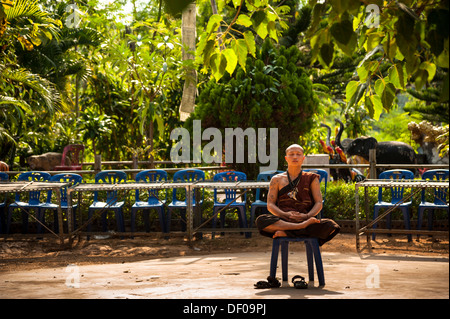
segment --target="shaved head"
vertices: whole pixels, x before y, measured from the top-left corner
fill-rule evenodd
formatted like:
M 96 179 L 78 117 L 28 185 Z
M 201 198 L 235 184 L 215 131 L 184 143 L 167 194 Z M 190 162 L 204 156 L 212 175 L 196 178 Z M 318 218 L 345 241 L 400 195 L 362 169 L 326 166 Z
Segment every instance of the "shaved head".
M 295 149 L 296 150 L 301 150 L 301 151 L 304 155 L 304 150 L 300 145 L 296 144 L 294 144 L 290 145 L 290 146 L 286 148 L 286 151 L 285 149 L 286 154 L 290 151 Z

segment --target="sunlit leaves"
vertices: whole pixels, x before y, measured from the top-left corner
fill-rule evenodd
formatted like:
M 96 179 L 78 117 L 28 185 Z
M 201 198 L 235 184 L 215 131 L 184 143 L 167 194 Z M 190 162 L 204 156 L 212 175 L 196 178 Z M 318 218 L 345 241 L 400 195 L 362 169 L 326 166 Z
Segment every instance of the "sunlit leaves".
M 248 31 L 244 33 L 244 39 L 248 49 L 248 52 L 254 57 L 256 57 L 256 45 L 255 38 L 252 32 L 250 31 Z
M 206 28 L 206 33 L 208 36 L 209 39 L 214 31 L 215 32 L 218 28 L 221 22 L 222 22 L 222 18 L 220 15 L 216 14 L 212 16 L 211 17 Z
M 241 67 L 245 70 L 246 70 L 246 61 L 248 54 L 248 47 L 247 42 L 243 39 L 239 39 L 233 43 L 232 48 L 235 54 L 237 53 L 237 61 Z
M 243 26 L 248 27 L 252 26 L 252 21 L 250 17 L 248 15 L 244 14 L 240 14 L 237 19 L 235 23 Z
M 372 1 L 364 2 L 358 1 L 330 0 L 328 1 L 309 1 L 313 5 L 312 16 L 313 20 L 307 34 L 311 47 L 311 63 L 319 62 L 326 71 L 332 70 L 337 57 L 344 55 L 354 58 L 357 54 L 364 57 L 354 71 L 354 76 L 346 88 L 346 111 L 351 107 L 364 106 L 372 117 L 378 118 L 383 110 L 387 112 L 392 109 L 398 90 L 405 90 L 411 85 L 418 91 L 431 87 L 441 86 L 441 101 L 448 101 L 448 89 L 442 81 L 449 65 L 448 25 L 449 13 L 448 7 L 434 3 L 425 3 L 421 1 Z
M 226 59 L 226 71 L 231 74 L 233 73 L 235 68 L 236 68 L 238 60 L 237 56 L 234 50 L 234 49 L 229 48 L 231 49 L 226 49 L 223 51 L 223 55 Z
M 203 64 L 203 72 L 211 71 L 213 77 L 218 81 L 222 78 L 225 73 L 233 74 L 238 64 L 245 70 L 247 58 L 249 54 L 254 57 L 256 56 L 256 37 L 263 39 L 270 38 L 278 42 L 278 36 L 279 28 L 287 27 L 280 17 L 289 11 L 289 7 L 282 5 L 273 9 L 267 0 L 225 0 L 218 2 L 218 8 L 221 12 L 228 5 L 227 10 L 235 9 L 235 15 L 231 23 L 225 21 L 221 14 L 212 15 L 209 20 L 206 29 L 201 35 L 197 46 L 196 55 L 196 62 Z M 244 13 L 241 6 L 244 2 L 248 11 Z
M 376 95 L 368 95 L 370 96 L 366 96 L 364 101 L 365 105 L 369 112 L 369 114 L 374 120 L 378 121 L 381 114 L 382 114 L 383 110 L 383 106 L 380 97 Z
M 389 68 L 389 81 L 398 89 L 404 89 L 405 87 L 405 75 L 406 77 L 402 63 L 397 63 Z
M 0 7 L 0 47 L 11 41 L 19 41 L 23 48 L 30 51 L 35 47 L 52 40 L 53 37 L 58 35 L 59 29 L 62 26 L 61 21 L 52 19 L 49 14 L 40 7 L 37 0 L 17 0 L 17 1 L 5 3 Z M 1 26 L 2 23 L 6 23 L 4 27 Z

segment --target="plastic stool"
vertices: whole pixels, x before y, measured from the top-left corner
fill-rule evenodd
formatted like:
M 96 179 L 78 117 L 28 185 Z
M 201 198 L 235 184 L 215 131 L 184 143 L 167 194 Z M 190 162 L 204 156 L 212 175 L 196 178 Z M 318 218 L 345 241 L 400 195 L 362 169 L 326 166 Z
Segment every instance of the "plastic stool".
M 306 248 L 309 282 L 314 281 L 314 260 L 315 260 L 318 278 L 319 278 L 319 286 L 325 286 L 325 281 L 322 260 L 318 239 L 316 238 L 300 238 L 281 237 L 273 239 L 273 243 L 270 267 L 270 277 L 275 278 L 276 274 L 278 258 L 279 248 L 281 243 L 282 271 L 282 280 L 287 282 L 288 278 L 288 252 L 289 242 L 305 242 Z

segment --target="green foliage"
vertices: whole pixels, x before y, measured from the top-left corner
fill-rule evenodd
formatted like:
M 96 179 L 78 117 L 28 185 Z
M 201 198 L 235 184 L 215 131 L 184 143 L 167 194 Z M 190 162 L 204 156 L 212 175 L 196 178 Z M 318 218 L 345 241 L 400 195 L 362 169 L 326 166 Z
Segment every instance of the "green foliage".
M 88 28 L 77 29 L 64 27 L 60 31 L 58 38 L 53 38 L 44 45 L 39 46 L 28 52 L 20 48 L 17 51 L 19 62 L 25 67 L 35 73 L 43 75 L 50 81 L 56 85 L 61 93 L 68 98 L 65 89 L 70 82 L 70 76 L 76 76 L 76 80 L 86 84 L 92 74 L 90 63 L 82 52 L 86 48 L 99 46 L 103 40 L 101 34 L 95 30 Z
M 82 115 L 79 122 L 79 128 L 83 135 L 82 136 L 84 142 L 92 141 L 93 151 L 94 149 L 94 155 L 97 155 L 98 144 L 103 145 L 107 144 L 104 142 L 111 133 L 113 128 L 113 122 L 112 118 L 104 114 L 99 114 L 92 108 L 88 108 Z
M 16 1 L 13 6 L 0 5 L 0 126 L 1 159 L 12 162 L 16 150 L 21 157 L 51 151 L 61 152 L 65 143 L 84 142 L 88 147 L 85 154 L 90 158 L 93 153 L 101 153 L 104 159 L 115 160 L 130 159 L 132 150 L 145 149 L 144 159 L 159 152 L 162 157 L 170 146 L 166 136 L 174 126 L 179 126 L 178 115 L 179 100 L 174 93 L 182 90 L 185 63 L 181 63 L 181 21 L 154 15 L 161 13 L 155 10 L 133 11 L 133 18 L 140 17 L 127 27 L 116 19 L 122 17 L 120 10 L 125 2 L 115 2 L 102 9 L 98 0 L 74 1 L 83 17 L 77 27 L 69 26 L 67 22 L 72 13 L 67 8 L 67 3 L 57 3 L 46 0 L 34 1 Z M 63 133 L 56 143 L 53 137 L 55 133 Z M 149 1 L 149 6 L 161 1 Z M 78 126 L 74 127 L 79 117 Z
M 261 49 L 256 52 L 257 60 L 249 58 L 246 65 L 247 72 L 238 66 L 234 77 L 225 76 L 220 82 L 210 81 L 203 87 L 197 103 L 197 107 L 190 120 L 201 119 L 203 128 L 214 127 L 224 131 L 225 128 L 278 128 L 279 152 L 279 164 L 281 168 L 284 162 L 284 148 L 293 143 L 298 143 L 300 136 L 311 129 L 313 124 L 313 115 L 321 112 L 318 101 L 312 90 L 312 83 L 304 69 L 296 65 L 302 53 L 294 46 L 287 49 L 283 47 L 275 48 L 271 41 L 266 40 Z M 244 171 L 252 178 L 256 178 L 260 166 L 253 164 L 246 163 L 242 164 L 233 164 L 234 168 Z M 189 120 L 185 126 L 192 129 L 192 124 Z
M 225 0 L 218 3 L 219 14 L 215 14 L 210 17 L 205 30 L 201 35 L 200 40 L 197 46 L 196 54 L 198 63 L 204 65 L 202 70 L 205 74 L 210 70 L 212 75 L 218 82 L 227 72 L 230 76 L 234 71 L 238 63 L 242 69 L 246 71 L 246 62 L 248 54 L 256 58 L 256 43 L 255 38 L 258 37 L 263 40 L 269 38 L 278 42 L 279 29 L 286 29 L 287 25 L 280 17 L 291 9 L 287 5 L 271 6 L 271 2 L 278 2 L 280 1 L 257 0 Z M 232 22 L 227 22 L 221 14 L 225 7 L 235 14 Z
M 311 22 L 312 16 L 312 8 L 308 6 L 302 6 L 298 11 L 298 1 L 288 0 L 283 3 L 291 8 L 286 22 L 288 26 L 288 28 L 282 32 L 282 38 L 280 38 L 280 44 L 288 47 L 297 43 L 299 39 L 301 34 L 309 28 Z
M 26 140 L 30 137 L 28 129 L 39 123 L 38 129 L 47 129 L 49 125 L 42 125 L 51 123 L 50 118 L 58 111 L 65 108 L 60 93 L 54 83 L 41 74 L 35 72 L 22 65 L 17 52 L 28 52 L 40 46 L 48 44 L 51 40 L 57 37 L 60 22 L 51 18 L 47 11 L 42 10 L 36 1 L 19 1 L 1 2 L 0 7 L 0 159 L 5 160 L 12 164 L 14 158 L 15 150 L 18 146 L 19 136 Z
M 355 220 L 355 183 L 346 183 L 341 180 L 327 183 L 326 198 L 323 210 L 324 216 L 336 220 Z M 372 207 L 377 201 L 378 189 L 374 188 L 369 188 L 369 207 Z M 360 218 L 365 218 L 364 205 L 364 191 L 361 187 L 359 190 L 360 202 Z M 322 187 L 322 193 L 324 193 L 323 185 Z
M 129 159 L 132 152 L 142 154 L 145 160 L 155 156 L 167 160 L 172 143 L 168 137 L 171 130 L 180 125 L 178 118 L 179 99 L 188 69 L 199 69 L 200 106 L 213 103 L 206 98 L 209 93 L 216 104 L 202 118 L 205 127 L 279 127 L 280 141 L 288 143 L 300 141 L 311 152 L 318 149 L 319 119 L 331 124 L 336 116 L 345 121 L 348 138 L 369 133 L 372 119 L 384 119 L 381 114 L 396 109 L 397 93 L 405 90 L 421 102 L 409 104 L 405 110 L 411 112 L 419 111 L 430 121 L 448 123 L 448 19 L 448 1 L 428 2 L 422 0 L 392 1 L 321 1 L 279 0 L 197 0 L 199 12 L 197 31 L 200 36 L 196 51 L 196 61 L 181 61 L 182 52 L 180 11 L 193 1 L 149 0 L 140 6 L 132 0 L 133 10 L 127 26 L 120 11 L 127 1 L 116 1 L 102 7 L 99 0 L 74 0 L 82 14 L 81 23 L 72 29 L 66 24 L 72 13 L 67 10 L 67 2 L 44 0 L 0 1 L 0 159 L 10 161 L 16 151 L 22 156 L 41 152 L 62 151 L 63 143 L 82 141 L 83 133 L 74 119 L 92 111 L 99 118 L 110 119 L 112 128 L 96 136 L 83 134 L 89 147 L 86 154 L 101 153 L 106 160 Z M 381 10 L 379 27 L 368 27 L 366 10 L 369 3 L 376 3 Z M 268 48 L 267 41 L 289 48 Z M 201 82 L 211 76 L 219 85 Z M 57 133 L 64 137 L 55 142 L 51 135 Z M 312 128 L 318 129 L 310 135 L 304 134 Z M 259 52 L 264 43 L 267 53 Z M 295 44 L 301 51 L 289 49 Z M 320 109 L 327 109 L 327 114 L 319 113 Z M 241 117 L 239 122 L 230 115 Z
M 420 114 L 426 120 L 435 123 L 449 123 L 449 109 L 448 104 L 440 102 L 440 92 L 434 88 L 429 87 L 419 92 L 412 89 L 407 89 L 408 93 L 415 98 L 405 106 L 405 111 L 412 113 L 416 113 Z
M 440 157 L 444 157 L 449 155 L 449 126 L 448 124 L 444 127 L 445 129 L 445 133 L 437 137 L 438 142 L 440 143 L 438 147 L 439 155 Z
M 323 210 L 324 216 L 335 220 L 355 220 L 355 210 L 356 206 L 355 197 L 355 183 L 346 183 L 343 181 L 334 181 L 327 184 L 326 198 Z M 378 188 L 372 187 L 367 188 L 368 194 L 369 220 L 372 220 L 374 204 L 378 201 Z M 365 205 L 364 188 L 360 187 L 358 192 L 359 196 L 359 219 L 366 219 Z M 421 200 L 421 192 L 413 196 L 411 210 L 412 214 L 412 218 L 416 218 L 417 210 Z M 399 220 L 403 219 L 402 214 L 398 209 L 392 213 L 392 220 Z M 445 219 L 449 217 L 446 211 L 436 211 L 436 216 L 434 217 L 438 219 L 442 218 Z M 383 191 L 383 200 L 390 201 L 391 191 L 386 187 Z M 426 191 L 426 201 L 433 201 L 433 190 L 431 189 Z M 405 189 L 404 197 L 411 194 L 411 189 Z M 324 187 L 322 184 L 322 193 L 324 193 Z
M 310 4 L 313 8 L 313 20 L 307 35 L 311 42 L 312 54 L 312 63 L 318 60 L 324 69 L 330 69 L 338 57 L 343 54 L 352 57 L 355 53 L 364 57 L 355 70 L 358 77 L 349 82 L 346 89 L 346 112 L 355 105 L 364 105 L 372 118 L 378 120 L 382 112 L 388 112 L 393 108 L 397 91 L 405 90 L 407 86 L 414 85 L 414 91 L 420 92 L 424 88 L 431 87 L 439 91 L 439 103 L 448 109 L 448 80 L 448 29 L 445 21 L 448 21 L 449 13 L 448 1 L 434 2 L 415 0 L 401 2 L 397 1 L 325 1 L 310 0 Z M 435 75 L 443 71 L 442 77 Z M 377 11 L 372 14 L 370 9 Z
M 415 145 L 414 141 L 411 140 L 411 132 L 408 128 L 408 123 L 415 119 L 418 121 L 417 117 L 411 117 L 405 112 L 399 108 L 392 111 L 388 114 L 383 114 L 380 121 L 374 124 L 373 129 L 373 133 L 371 136 L 375 137 L 379 141 L 398 141 L 406 143 L 412 145 L 415 149 L 420 145 Z

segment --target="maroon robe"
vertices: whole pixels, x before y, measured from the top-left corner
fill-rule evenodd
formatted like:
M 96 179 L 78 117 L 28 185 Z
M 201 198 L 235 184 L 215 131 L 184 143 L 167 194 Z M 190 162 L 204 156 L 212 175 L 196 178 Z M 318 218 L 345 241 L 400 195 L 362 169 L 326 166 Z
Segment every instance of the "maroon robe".
M 297 186 L 297 191 L 296 198 L 291 198 L 288 194 L 293 190 L 289 184 L 278 191 L 277 205 L 279 209 L 286 212 L 289 211 L 295 211 L 306 214 L 311 210 L 314 205 L 314 200 L 311 189 L 311 184 L 315 178 L 320 178 L 319 175 L 309 172 L 302 171 L 298 178 L 293 181 L 293 184 L 296 185 L 299 177 L 300 179 Z M 319 223 L 313 224 L 303 229 L 285 231 L 288 237 L 315 237 L 319 239 L 319 244 L 322 245 L 333 238 L 340 231 L 340 226 L 331 219 L 321 219 Z M 268 237 L 273 237 L 273 233 L 269 233 L 263 230 L 266 227 L 280 220 L 281 218 L 272 214 L 264 214 L 257 217 L 256 224 L 261 234 Z

